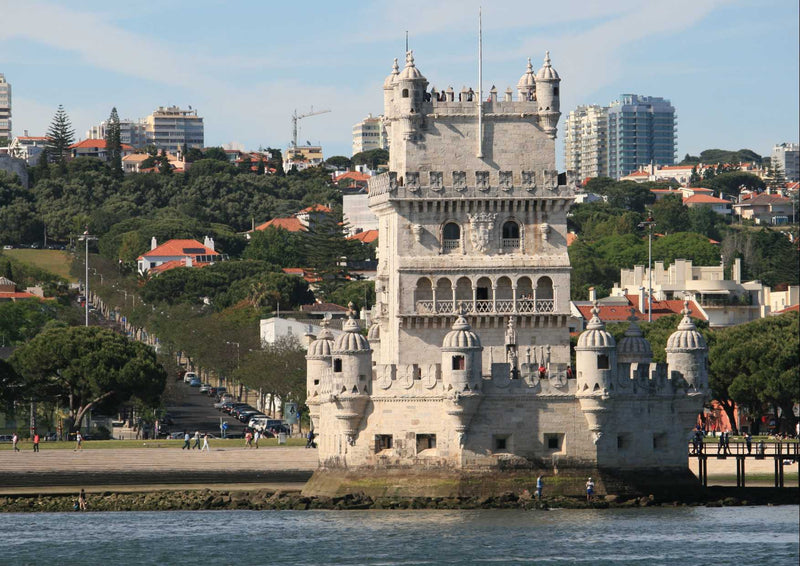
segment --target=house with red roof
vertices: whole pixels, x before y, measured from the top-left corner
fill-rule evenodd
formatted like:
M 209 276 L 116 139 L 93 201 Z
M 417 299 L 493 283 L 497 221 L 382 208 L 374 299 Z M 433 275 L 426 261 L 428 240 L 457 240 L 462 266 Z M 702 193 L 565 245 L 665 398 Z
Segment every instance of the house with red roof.
M 254 227 L 253 231 L 262 231 L 270 227 L 278 228 L 286 230 L 290 232 L 303 232 L 308 230 L 310 225 L 321 215 L 332 212 L 330 207 L 321 204 L 317 204 L 312 206 L 305 208 L 289 217 L 281 218 L 275 218 Z
M 700 193 L 696 193 L 683 199 L 683 204 L 690 208 L 696 208 L 703 207 L 708 208 L 721 215 L 731 215 L 731 202 L 727 200 Z
M 224 259 L 222 255 L 214 249 L 214 242 L 212 238 L 206 236 L 203 243 L 193 239 L 172 239 L 158 246 L 155 236 L 151 241 L 151 249 L 137 258 L 138 272 L 142 274 L 149 273 L 160 273 L 169 269 L 180 267 L 201 267 Z
M 733 205 L 734 212 L 742 219 L 754 220 L 756 224 L 778 225 L 790 223 L 796 216 L 796 212 L 793 207 L 792 199 L 775 194 L 761 193 Z
M 90 157 L 97 158 L 103 161 L 108 161 L 108 152 L 105 139 L 87 139 L 71 145 L 69 149 L 73 158 L 82 157 Z M 121 153 L 122 157 L 132 154 L 135 148 L 127 144 L 121 144 Z
M 5 277 L 0 276 L 0 302 L 15 302 L 19 300 L 30 299 L 43 299 L 43 296 L 38 295 L 27 291 L 17 291 L 15 282 Z
M 600 319 L 608 323 L 630 321 L 632 316 L 638 321 L 648 321 L 648 313 L 652 312 L 652 321 L 657 320 L 661 317 L 680 314 L 684 306 L 684 300 L 652 300 L 652 311 L 645 294 L 641 295 L 626 295 L 619 297 L 607 297 L 596 301 Z M 571 331 L 582 331 L 592 317 L 593 301 L 571 301 L 570 305 L 572 317 L 575 321 L 575 326 Z M 696 301 L 689 300 L 689 307 L 692 317 L 702 320 L 708 320 L 707 315 Z
M 360 231 L 348 237 L 347 239 L 361 242 L 363 244 L 370 244 L 377 241 L 379 234 L 377 229 L 371 229 L 373 230 Z

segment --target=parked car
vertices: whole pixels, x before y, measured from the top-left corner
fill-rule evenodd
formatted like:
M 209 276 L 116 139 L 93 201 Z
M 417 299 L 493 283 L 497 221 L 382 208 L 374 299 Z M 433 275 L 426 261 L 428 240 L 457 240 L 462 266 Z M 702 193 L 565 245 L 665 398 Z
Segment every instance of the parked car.
M 192 379 L 197 377 L 195 372 L 189 371 L 187 371 L 184 375 L 184 382 L 186 383 L 190 383 Z
M 196 377 L 193 377 L 190 381 L 189 383 L 190 387 L 199 387 L 201 386 L 201 382 L 200 378 Z
M 211 388 L 210 384 L 206 383 L 205 383 L 201 385 L 199 391 L 201 393 L 208 393 L 208 392 Z

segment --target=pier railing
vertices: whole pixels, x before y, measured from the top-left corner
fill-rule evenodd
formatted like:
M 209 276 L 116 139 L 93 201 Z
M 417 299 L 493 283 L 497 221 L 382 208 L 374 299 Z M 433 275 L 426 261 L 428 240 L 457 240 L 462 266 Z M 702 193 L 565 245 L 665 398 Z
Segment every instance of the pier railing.
M 723 459 L 732 458 L 736 460 L 736 487 L 745 487 L 746 479 L 745 469 L 747 460 L 773 460 L 774 466 L 774 487 L 784 487 L 784 466 L 797 465 L 800 473 L 800 445 L 797 441 L 785 442 L 766 442 L 760 441 L 748 443 L 744 441 L 734 441 L 726 444 L 697 442 L 689 442 L 689 456 L 698 458 L 698 478 L 703 487 L 708 487 L 708 479 L 707 462 L 709 458 Z

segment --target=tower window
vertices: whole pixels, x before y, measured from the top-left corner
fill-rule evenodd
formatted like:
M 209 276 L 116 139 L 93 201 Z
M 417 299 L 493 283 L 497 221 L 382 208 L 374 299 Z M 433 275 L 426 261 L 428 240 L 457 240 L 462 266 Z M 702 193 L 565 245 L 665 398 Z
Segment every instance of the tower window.
M 416 452 L 419 453 L 425 450 L 432 449 L 436 449 L 436 434 L 416 434 Z
M 600 369 L 609 369 L 609 359 L 608 355 L 599 355 L 597 358 L 597 368 Z
M 493 435 L 492 442 L 494 452 L 507 452 L 509 448 L 510 442 L 510 435 L 504 434 L 506 435 Z
M 450 222 L 443 227 L 443 247 L 445 250 L 458 249 L 460 244 L 460 225 Z
M 403 89 L 402 92 L 402 96 L 403 98 L 407 98 L 409 97 L 409 93 L 408 89 Z
M 547 450 L 562 451 L 563 447 L 564 435 L 563 433 L 545 433 L 544 436 L 544 444 Z
M 452 357 L 452 370 L 465 370 L 465 357 L 462 355 L 457 355 Z
M 333 361 L 333 372 L 338 373 L 342 372 L 342 360 L 339 358 L 335 358 Z
M 392 449 L 393 447 L 393 435 L 375 435 L 375 453 L 385 450 Z

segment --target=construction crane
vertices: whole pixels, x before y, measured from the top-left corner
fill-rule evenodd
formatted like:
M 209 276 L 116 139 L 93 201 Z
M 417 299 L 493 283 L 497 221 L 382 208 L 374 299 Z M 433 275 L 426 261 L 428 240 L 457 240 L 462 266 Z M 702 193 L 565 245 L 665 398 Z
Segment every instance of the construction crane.
M 296 108 L 292 115 L 292 147 L 296 149 L 297 145 L 298 121 L 304 118 L 317 115 L 327 113 L 332 111 L 329 109 L 314 111 L 313 105 L 310 112 L 298 115 Z

